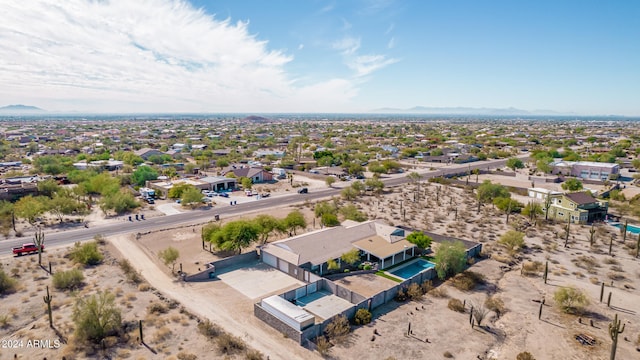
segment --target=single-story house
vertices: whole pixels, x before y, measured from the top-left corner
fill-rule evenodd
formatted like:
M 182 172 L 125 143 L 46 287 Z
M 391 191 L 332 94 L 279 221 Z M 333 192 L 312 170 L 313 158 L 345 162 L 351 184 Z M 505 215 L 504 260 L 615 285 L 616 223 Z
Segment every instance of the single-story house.
M 224 176 L 232 172 L 236 178 L 245 177 L 251 179 L 255 183 L 259 183 L 273 180 L 273 174 L 264 170 L 263 168 L 259 167 L 251 167 L 242 165 L 238 166 L 235 165 L 230 167 L 223 170 L 222 175 Z
M 603 181 L 609 179 L 615 178 L 619 175 L 620 165 L 613 163 L 582 161 L 575 162 L 559 160 L 561 161 L 555 161 L 550 164 L 552 167 L 552 174 L 558 174 L 567 176 L 571 176 L 583 179 L 599 180 Z
M 159 156 L 164 155 L 165 153 L 161 151 L 156 149 L 146 148 L 142 148 L 142 149 L 135 151 L 135 155 L 140 156 L 142 159 L 147 160 L 152 156 L 156 155 Z
M 327 272 L 327 261 L 337 259 L 342 255 L 355 248 L 360 250 L 361 255 L 369 261 L 378 263 L 378 269 L 384 269 L 415 256 L 416 245 L 406 240 L 405 229 L 389 226 L 375 220 L 360 223 L 345 221 L 342 225 L 323 229 L 267 244 L 260 251 L 262 261 L 269 265 L 293 276 L 298 277 L 298 268 L 302 268 L 321 275 Z

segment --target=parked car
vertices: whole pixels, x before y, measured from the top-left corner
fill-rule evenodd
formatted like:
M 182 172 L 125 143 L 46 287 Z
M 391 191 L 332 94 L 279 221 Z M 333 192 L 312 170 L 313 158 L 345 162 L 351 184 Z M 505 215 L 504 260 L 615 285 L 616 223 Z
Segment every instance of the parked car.
M 304 194 L 308 193 L 308 188 L 304 187 L 306 188 L 302 188 L 298 190 L 299 195 L 300 194 Z
M 225 192 L 221 192 L 217 194 L 219 195 L 217 196 L 228 198 L 229 196 L 229 194 Z
M 270 196 L 270 193 L 262 193 L 261 196 L 262 198 L 266 198 Z
M 24 254 L 38 253 L 38 247 L 33 243 L 26 243 L 19 247 L 15 247 L 11 249 L 14 255 L 20 256 Z M 44 250 L 44 245 L 41 245 L 41 248 L 43 252 Z

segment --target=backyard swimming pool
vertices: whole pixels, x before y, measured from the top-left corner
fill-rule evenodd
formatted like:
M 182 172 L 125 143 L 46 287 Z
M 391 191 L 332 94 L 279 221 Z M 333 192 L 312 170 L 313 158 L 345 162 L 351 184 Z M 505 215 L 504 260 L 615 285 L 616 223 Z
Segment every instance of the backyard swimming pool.
M 635 226 L 631 225 L 627 225 L 627 232 L 629 232 L 633 234 L 639 234 L 640 232 L 640 227 Z M 614 226 L 620 229 L 625 225 L 618 223 L 613 225 Z
M 430 262 L 423 259 L 418 259 L 391 271 L 389 273 L 404 279 L 408 279 L 419 273 L 420 273 L 430 268 L 435 267 L 435 264 Z

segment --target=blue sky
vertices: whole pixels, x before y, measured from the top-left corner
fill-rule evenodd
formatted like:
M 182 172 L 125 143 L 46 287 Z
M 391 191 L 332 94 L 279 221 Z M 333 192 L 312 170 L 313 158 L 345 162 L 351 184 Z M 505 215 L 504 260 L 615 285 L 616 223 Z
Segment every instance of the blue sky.
M 0 106 L 19 103 L 33 105 L 53 111 L 114 112 L 364 112 L 383 107 L 408 108 L 415 106 L 442 107 L 514 107 L 530 111 L 540 109 L 595 115 L 616 114 L 640 117 L 640 2 L 572 0 L 553 1 L 317 0 L 193 0 L 189 2 L 173 0 L 100 1 L 76 0 L 4 0 L 0 5 L 3 21 L 0 25 Z

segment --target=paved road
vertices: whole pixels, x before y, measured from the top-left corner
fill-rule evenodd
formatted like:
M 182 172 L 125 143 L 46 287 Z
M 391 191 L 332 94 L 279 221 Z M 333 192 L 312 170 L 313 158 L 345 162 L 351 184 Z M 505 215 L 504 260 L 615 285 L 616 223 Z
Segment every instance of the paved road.
M 222 217 L 270 208 L 276 206 L 290 205 L 308 200 L 314 200 L 339 194 L 342 189 L 332 188 L 314 190 L 307 194 L 292 194 L 263 199 L 259 201 L 243 203 L 233 206 L 218 207 L 205 210 L 200 210 L 152 218 L 140 221 L 125 221 L 98 226 L 54 233 L 46 233 L 46 247 L 53 247 L 90 239 L 99 234 L 106 236 L 149 231 L 155 229 L 169 228 L 179 225 L 204 222 L 213 219 L 215 213 Z M 507 159 L 493 160 L 461 165 L 452 165 L 435 170 L 427 171 L 417 171 L 426 179 L 433 177 L 466 172 L 467 170 L 503 167 Z M 33 240 L 29 237 L 0 241 L 0 255 L 11 253 L 11 248 Z M 411 181 L 405 176 L 383 179 L 386 186 L 396 186 Z M 521 158 L 527 157 L 524 154 Z

